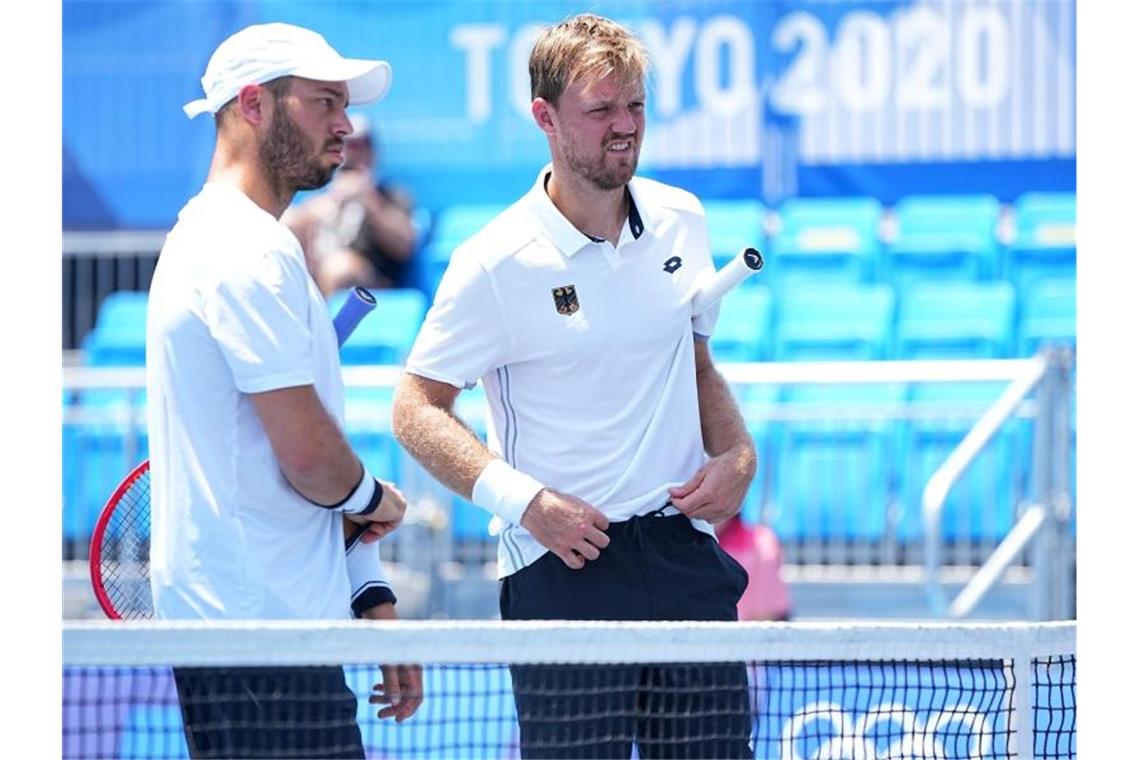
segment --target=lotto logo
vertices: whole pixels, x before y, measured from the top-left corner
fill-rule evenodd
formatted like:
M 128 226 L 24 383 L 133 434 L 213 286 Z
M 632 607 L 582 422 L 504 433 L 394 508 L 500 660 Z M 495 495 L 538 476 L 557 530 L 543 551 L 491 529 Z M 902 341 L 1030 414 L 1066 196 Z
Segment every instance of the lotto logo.
M 780 740 L 780 760 L 877 760 L 881 758 L 927 757 L 932 758 L 963 757 L 980 760 L 992 757 L 994 728 L 990 717 L 968 706 L 948 705 L 920 717 L 919 713 L 903 704 L 893 703 L 880 704 L 863 713 L 853 713 L 834 703 L 818 702 L 803 706 L 784 724 Z

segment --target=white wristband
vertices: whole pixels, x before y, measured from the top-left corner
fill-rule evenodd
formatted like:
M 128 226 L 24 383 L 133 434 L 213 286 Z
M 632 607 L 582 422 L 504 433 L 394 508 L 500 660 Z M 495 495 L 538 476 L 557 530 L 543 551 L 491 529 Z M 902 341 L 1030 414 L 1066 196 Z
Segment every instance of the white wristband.
M 394 600 L 389 581 L 381 563 L 378 543 L 364 543 L 359 534 L 346 549 L 346 562 L 347 572 L 350 583 L 352 606 L 357 614 L 378 602 Z
M 501 459 L 494 458 L 485 466 L 474 485 L 472 495 L 472 502 L 477 506 L 486 509 L 508 523 L 519 525 L 523 514 L 534 497 L 543 489 L 544 485 L 532 477 L 515 469 Z
M 333 510 L 352 515 L 366 514 L 375 510 L 382 498 L 383 492 L 382 487 L 361 462 L 363 471 L 361 480 L 351 494 L 341 503 L 330 506 Z

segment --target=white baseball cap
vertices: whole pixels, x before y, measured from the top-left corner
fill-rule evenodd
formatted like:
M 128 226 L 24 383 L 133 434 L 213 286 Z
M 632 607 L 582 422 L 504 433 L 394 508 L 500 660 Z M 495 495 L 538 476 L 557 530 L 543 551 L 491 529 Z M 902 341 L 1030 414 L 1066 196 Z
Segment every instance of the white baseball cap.
M 343 58 L 319 33 L 286 23 L 268 23 L 249 26 L 235 33 L 220 44 L 211 57 L 201 81 L 205 97 L 186 104 L 182 109 L 191 118 L 203 113 L 215 113 L 236 96 L 245 85 L 263 83 L 285 76 L 294 76 L 321 81 L 347 82 L 350 104 L 359 105 L 377 101 L 387 93 L 391 79 L 391 67 L 387 61 Z

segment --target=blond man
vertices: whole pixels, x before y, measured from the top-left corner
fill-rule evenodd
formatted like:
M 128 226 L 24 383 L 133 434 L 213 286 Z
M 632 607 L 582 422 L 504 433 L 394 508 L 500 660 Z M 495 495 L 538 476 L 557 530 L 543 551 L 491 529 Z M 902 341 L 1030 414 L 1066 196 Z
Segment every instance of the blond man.
M 702 203 L 687 191 L 635 176 L 645 125 L 647 58 L 641 43 L 619 24 L 584 13 L 541 33 L 531 55 L 532 116 L 548 140 L 551 159 L 526 195 L 456 249 L 409 359 L 394 403 L 394 429 L 401 443 L 442 482 L 492 513 L 499 540 L 500 611 L 504 619 L 647 620 L 734 620 L 747 573 L 719 547 L 711 525 L 736 513 L 756 469 L 756 452 L 727 386 L 711 360 L 707 343 L 716 312 L 693 315 L 689 296 L 697 279 L 713 267 Z M 513 667 L 523 757 L 629 757 L 635 742 L 640 757 L 751 757 L 749 700 L 743 664 L 716 666 L 568 668 Z M 490 406 L 489 446 L 485 446 L 451 412 L 459 391 L 482 381 Z

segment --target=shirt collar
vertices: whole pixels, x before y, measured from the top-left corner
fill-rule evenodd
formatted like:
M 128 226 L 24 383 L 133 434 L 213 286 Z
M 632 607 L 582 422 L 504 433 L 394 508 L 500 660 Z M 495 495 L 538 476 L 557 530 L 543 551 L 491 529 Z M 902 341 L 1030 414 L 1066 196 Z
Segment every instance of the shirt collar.
M 555 206 L 546 191 L 546 182 L 552 170 L 552 165 L 548 164 L 542 168 L 530 193 L 534 210 L 545 232 L 564 255 L 571 257 L 584 248 L 592 244 L 605 241 L 582 233 Z M 637 199 L 638 195 L 631 182 L 626 186 L 630 199 L 630 210 L 626 224 L 635 239 L 639 239 L 648 226 Z
M 630 210 L 628 220 L 628 225 L 635 240 L 640 238 L 647 230 L 652 229 L 652 211 L 647 209 L 644 202 L 641 198 L 635 182 L 631 181 L 626 187 L 630 200 Z

